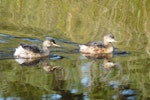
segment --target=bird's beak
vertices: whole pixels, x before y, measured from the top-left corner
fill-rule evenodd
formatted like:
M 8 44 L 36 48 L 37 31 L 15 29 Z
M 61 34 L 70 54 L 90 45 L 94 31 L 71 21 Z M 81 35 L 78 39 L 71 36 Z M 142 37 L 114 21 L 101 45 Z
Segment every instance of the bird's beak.
M 119 42 L 115 40 L 114 40 L 111 42 Z
M 53 44 L 53 46 L 60 47 L 61 47 L 61 46 L 57 44 Z
M 119 42 L 114 39 L 110 39 L 109 42 Z

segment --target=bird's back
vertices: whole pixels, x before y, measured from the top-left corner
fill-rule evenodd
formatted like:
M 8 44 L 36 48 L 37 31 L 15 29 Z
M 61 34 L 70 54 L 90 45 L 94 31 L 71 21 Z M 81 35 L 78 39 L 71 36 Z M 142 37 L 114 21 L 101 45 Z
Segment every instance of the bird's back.
M 41 50 L 35 45 L 22 44 L 19 45 L 23 47 L 21 48 L 23 48 L 34 53 L 41 53 Z
M 105 48 L 105 46 L 103 42 L 101 41 L 97 41 L 95 42 L 89 42 L 86 44 L 84 45 L 89 46 L 102 48 Z

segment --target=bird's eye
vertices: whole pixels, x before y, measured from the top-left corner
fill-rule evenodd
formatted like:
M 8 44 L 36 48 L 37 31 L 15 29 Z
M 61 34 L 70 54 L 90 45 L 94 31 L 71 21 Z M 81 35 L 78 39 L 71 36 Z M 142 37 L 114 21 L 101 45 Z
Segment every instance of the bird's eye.
M 111 36 L 109 37 L 114 39 L 114 36 Z

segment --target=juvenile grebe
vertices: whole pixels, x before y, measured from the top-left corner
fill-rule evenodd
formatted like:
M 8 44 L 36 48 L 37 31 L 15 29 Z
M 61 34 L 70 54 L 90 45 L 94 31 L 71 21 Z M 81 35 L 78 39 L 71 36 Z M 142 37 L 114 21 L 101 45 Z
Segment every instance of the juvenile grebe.
M 14 55 L 15 57 L 20 58 L 36 58 L 48 56 L 50 52 L 49 48 L 52 46 L 56 46 L 59 47 L 59 45 L 57 45 L 53 39 L 47 39 L 43 42 L 43 46 L 42 50 L 38 47 L 35 45 L 23 44 L 19 44 L 21 45 L 17 48 L 16 49 Z
M 114 35 L 110 33 L 110 34 L 105 35 L 103 39 L 103 42 L 99 41 L 95 42 L 90 42 L 86 44 L 80 45 L 79 44 L 80 50 L 80 52 L 83 53 L 100 54 L 105 53 L 112 53 L 114 49 L 112 42 L 116 42 L 115 38 L 114 40 Z

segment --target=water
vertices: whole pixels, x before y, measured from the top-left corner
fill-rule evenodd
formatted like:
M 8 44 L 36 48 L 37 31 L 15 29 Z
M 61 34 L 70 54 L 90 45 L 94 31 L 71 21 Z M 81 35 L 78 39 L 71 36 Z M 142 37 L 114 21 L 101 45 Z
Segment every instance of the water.
M 30 1 L 14 0 L 6 1 L 0 0 L 0 99 L 13 99 L 17 100 L 21 99 L 30 100 L 93 100 L 101 99 L 108 100 L 146 100 L 150 99 L 150 67 L 149 69 L 150 61 L 150 50 L 149 20 L 150 13 L 149 12 L 148 0 L 138 1 L 116 1 L 106 0 L 94 1 L 90 0 L 82 1 L 70 1 L 40 0 L 38 1 L 34 0 Z M 108 55 L 104 57 L 85 55 L 80 54 L 78 50 L 79 49 L 78 45 L 84 43 L 95 40 L 102 40 L 103 35 L 110 32 L 111 32 L 115 35 L 115 39 L 119 42 L 113 44 L 121 51 L 125 51 L 127 53 L 120 54 Z M 53 38 L 61 47 L 57 47 L 51 49 L 51 53 L 49 57 L 40 59 L 15 59 L 13 56 L 15 49 L 20 43 L 36 44 L 40 47 L 44 38 Z

